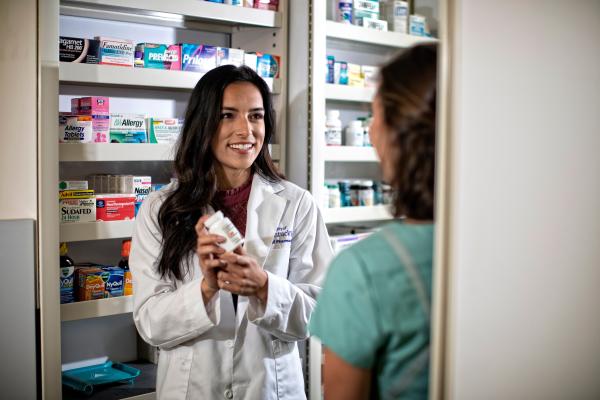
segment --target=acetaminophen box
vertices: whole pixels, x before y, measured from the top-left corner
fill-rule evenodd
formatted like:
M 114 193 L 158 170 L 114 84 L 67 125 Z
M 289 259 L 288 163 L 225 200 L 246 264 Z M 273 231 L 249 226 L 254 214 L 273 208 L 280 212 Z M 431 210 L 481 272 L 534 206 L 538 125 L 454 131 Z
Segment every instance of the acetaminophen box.
M 98 194 L 96 197 L 96 217 L 97 221 L 108 221 L 133 220 L 135 216 L 135 204 L 136 196 L 133 194 Z

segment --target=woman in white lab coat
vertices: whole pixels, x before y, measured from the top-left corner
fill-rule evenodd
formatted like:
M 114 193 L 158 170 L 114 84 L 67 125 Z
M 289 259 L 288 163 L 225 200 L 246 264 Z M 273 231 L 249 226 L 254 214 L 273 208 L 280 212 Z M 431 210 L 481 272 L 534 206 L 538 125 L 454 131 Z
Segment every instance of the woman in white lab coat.
M 157 399 L 305 399 L 304 384 L 297 342 L 308 337 L 307 326 L 324 273 L 332 253 L 324 222 L 314 201 L 308 192 L 284 180 L 277 172 L 270 157 L 267 145 L 274 134 L 275 120 L 268 86 L 256 73 L 247 67 L 221 66 L 205 74 L 192 92 L 174 162 L 176 181 L 145 200 L 137 216 L 130 259 L 134 288 L 134 321 L 144 341 L 160 348 L 157 376 Z M 226 254 L 218 245 L 223 238 L 208 233 L 203 223 L 216 209 L 224 210 L 245 237 L 244 247 Z

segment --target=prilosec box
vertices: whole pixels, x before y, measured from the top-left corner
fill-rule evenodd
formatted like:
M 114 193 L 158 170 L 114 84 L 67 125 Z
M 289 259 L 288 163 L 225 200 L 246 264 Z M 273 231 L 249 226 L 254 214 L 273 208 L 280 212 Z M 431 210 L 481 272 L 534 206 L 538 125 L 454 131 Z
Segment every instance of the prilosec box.
M 182 70 L 203 73 L 207 72 L 217 66 L 217 47 L 205 45 L 187 44 L 181 44 L 182 62 Z
M 171 144 L 176 142 L 181 132 L 183 120 L 175 118 L 148 118 L 147 121 L 149 143 L 160 143 Z
M 217 66 L 226 65 L 230 65 L 239 66 L 243 65 L 244 59 L 244 50 L 221 47 L 217 47 Z
M 92 142 L 93 136 L 93 121 L 91 116 L 74 116 L 60 112 L 59 117 L 59 143 L 87 143 Z
M 100 44 L 99 40 L 88 39 L 68 37 L 61 36 L 59 39 L 59 62 L 66 62 L 96 64 L 100 63 Z
M 109 130 L 111 143 L 147 143 L 146 131 L 145 115 L 141 114 L 110 114 L 110 126 Z
M 120 66 L 126 66 L 133 67 L 134 51 L 135 50 L 133 42 L 130 40 L 117 39 L 104 37 L 96 37 L 100 42 L 100 64 Z
M 136 45 L 135 52 L 134 66 L 139 67 L 170 70 L 181 70 L 181 45 L 170 45 L 151 43 L 140 43 Z

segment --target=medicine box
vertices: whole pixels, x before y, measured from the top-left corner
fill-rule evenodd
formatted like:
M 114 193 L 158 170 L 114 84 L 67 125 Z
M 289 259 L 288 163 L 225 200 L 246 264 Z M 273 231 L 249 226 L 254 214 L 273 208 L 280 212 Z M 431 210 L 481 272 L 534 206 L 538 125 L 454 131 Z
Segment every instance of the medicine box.
M 93 198 L 95 193 L 94 190 L 86 189 L 74 189 L 76 190 L 70 189 L 72 190 L 63 190 L 59 191 L 59 198 L 60 200 L 65 199 L 86 199 Z
M 328 55 L 327 58 L 326 82 L 326 83 L 330 84 L 334 84 L 335 83 L 334 74 L 334 68 L 335 60 L 334 56 Z
M 119 297 L 124 295 L 124 271 L 122 268 L 114 266 L 104 266 L 100 269 L 105 273 L 101 275 L 104 282 L 105 289 L 104 292 L 104 298 Z
M 98 64 L 100 61 L 100 44 L 99 40 L 68 37 L 61 36 L 59 39 L 59 61 L 62 62 L 84 63 L 91 64 Z
M 407 1 L 392 0 L 388 0 L 385 4 L 385 12 L 388 24 L 389 30 L 396 32 L 404 33 L 408 33 L 408 27 L 409 5 Z
M 388 29 L 388 25 L 387 21 L 372 18 L 364 17 L 363 20 L 363 25 L 365 28 L 378 30 L 381 31 L 387 31 Z
M 181 70 L 181 45 L 170 45 L 151 43 L 138 43 L 135 48 L 134 65 L 136 67 L 170 70 Z
M 133 176 L 133 186 L 135 197 L 135 208 L 134 215 L 136 215 L 140 208 L 143 201 L 150 193 L 152 189 L 151 176 Z
M 109 115 L 109 97 L 95 97 L 82 97 L 78 99 L 78 107 L 76 111 L 73 110 L 73 102 L 71 103 L 72 107 L 72 112 L 75 112 L 80 115 Z
M 278 9 L 279 0 L 254 0 L 254 8 L 266 10 L 277 11 Z
M 109 143 L 110 121 L 110 115 L 91 115 L 92 119 L 92 130 L 93 142 L 98 143 Z
M 244 56 L 244 65 L 248 66 L 250 68 L 255 71 L 257 71 L 257 64 L 258 58 L 256 54 L 254 53 L 245 53 Z
M 96 203 L 95 198 L 68 198 L 59 200 L 60 219 L 61 223 L 82 222 L 92 222 L 96 220 Z
M 348 85 L 350 86 L 359 87 L 363 87 L 364 85 L 364 78 L 362 77 L 361 70 L 361 65 L 357 64 L 348 63 Z
M 133 67 L 134 62 L 134 43 L 130 40 L 118 39 L 102 37 L 96 37 L 100 42 L 100 64 L 119 66 L 126 66 Z
M 109 130 L 111 143 L 147 143 L 146 131 L 145 115 L 141 114 L 110 114 L 110 126 Z
M 363 18 L 379 19 L 379 0 L 354 0 L 353 16 L 353 20 L 354 24 L 360 26 L 364 26 L 363 22 Z
M 176 142 L 181 132 L 183 124 L 183 120 L 175 118 L 148 118 L 147 121 L 149 143 L 157 143 L 172 144 Z
M 108 275 L 102 269 L 95 267 L 80 267 L 76 266 L 75 279 L 77 286 L 75 291 L 76 293 L 76 301 L 86 301 L 100 299 L 104 298 L 105 292 L 105 282 L 102 276 L 103 274 Z
M 348 85 L 348 63 L 344 61 L 335 61 L 334 66 L 334 80 L 336 84 L 344 85 Z
M 196 72 L 205 73 L 217 66 L 217 48 L 214 46 L 190 44 L 181 44 L 182 64 L 182 70 Z
M 74 190 L 72 191 L 88 190 L 88 181 L 86 180 L 77 181 L 73 180 L 63 180 L 59 182 L 59 190 L 64 191 L 68 190 L 70 191 Z
M 371 88 L 376 87 L 377 83 L 378 68 L 374 66 L 362 65 L 361 68 L 362 75 L 364 80 L 364 85 L 365 87 L 369 87 Z
M 134 219 L 135 213 L 135 195 L 131 194 L 98 194 L 96 197 L 96 217 L 97 221 L 109 221 L 130 220 Z
M 235 49 L 223 47 L 217 47 L 216 53 L 217 55 L 217 66 L 226 65 L 230 65 L 239 66 L 243 65 L 244 61 L 244 50 L 239 49 Z
M 409 34 L 417 36 L 428 36 L 428 31 L 426 23 L 426 19 L 424 16 L 413 14 L 415 15 L 410 15 L 409 20 Z
M 59 143 L 87 143 L 92 142 L 93 136 L 93 125 L 91 116 L 74 116 L 62 113 L 64 114 L 59 114 Z
M 275 55 L 268 54 L 262 53 L 257 53 L 257 74 L 263 78 L 272 78 L 276 79 L 279 78 L 280 64 L 280 57 Z

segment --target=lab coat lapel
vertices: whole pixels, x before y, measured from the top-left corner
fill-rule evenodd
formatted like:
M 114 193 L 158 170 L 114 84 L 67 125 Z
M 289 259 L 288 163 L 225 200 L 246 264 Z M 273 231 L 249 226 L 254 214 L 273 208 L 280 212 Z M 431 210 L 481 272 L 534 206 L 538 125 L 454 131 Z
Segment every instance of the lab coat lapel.
M 255 173 L 253 180 L 252 187 L 248 203 L 247 212 L 247 220 L 245 240 L 245 248 L 247 252 L 257 258 L 259 264 L 263 266 L 272 244 L 276 230 L 279 225 L 287 204 L 287 200 L 277 194 L 284 188 L 281 184 L 268 182 Z

